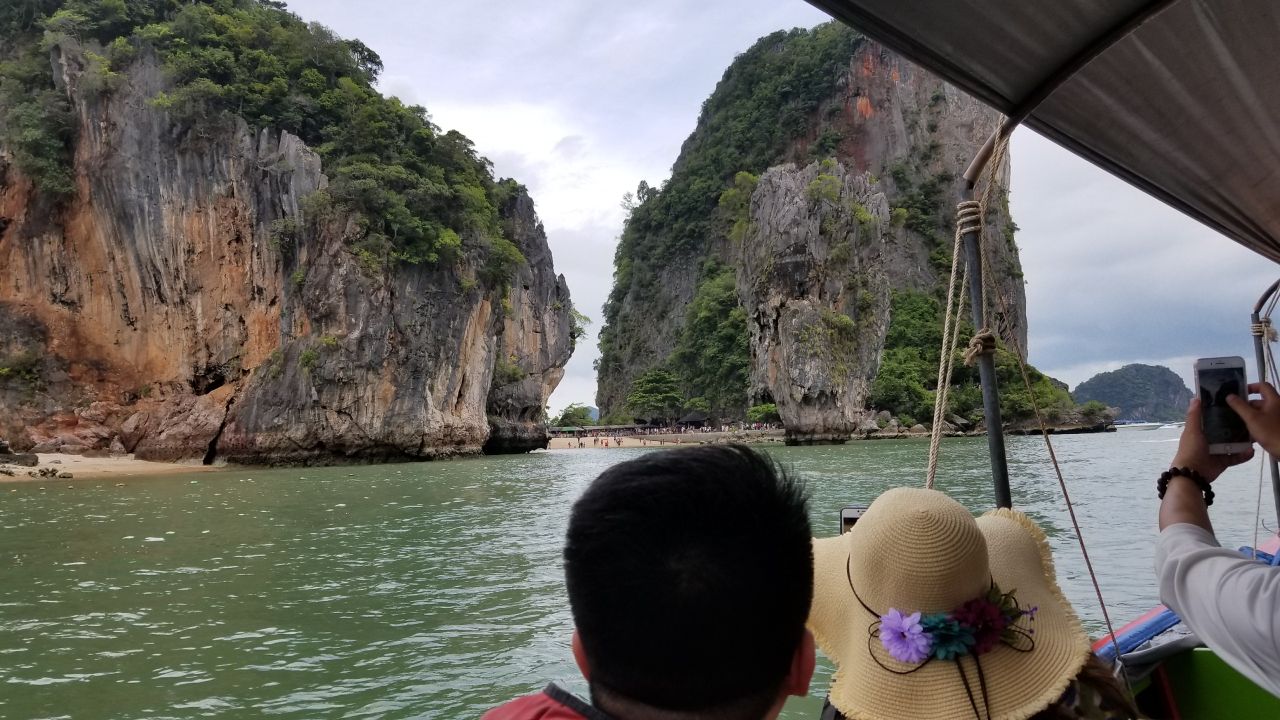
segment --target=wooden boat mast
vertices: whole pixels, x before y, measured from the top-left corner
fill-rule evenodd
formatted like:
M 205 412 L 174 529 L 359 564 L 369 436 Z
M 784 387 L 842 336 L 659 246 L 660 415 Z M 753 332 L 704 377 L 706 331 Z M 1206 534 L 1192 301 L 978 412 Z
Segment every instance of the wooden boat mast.
M 1015 128 L 1057 89 L 1094 59 L 1174 3 L 1177 0 L 1154 0 L 1147 3 L 1081 48 L 1078 52 L 1044 78 L 1038 85 L 1025 96 L 979 150 L 964 174 L 965 183 L 962 202 L 974 201 L 976 184 L 990 160 L 997 143 L 1007 140 Z M 993 354 L 983 353 L 977 357 L 984 407 L 984 413 L 997 507 L 1012 508 L 1012 502 Z M 983 283 L 980 240 L 985 218 L 981 218 L 963 237 L 968 272 L 972 315 L 975 328 L 985 328 L 985 322 L 982 291 Z M 1273 460 L 1273 483 L 1276 489 L 1277 510 L 1280 514 L 1280 481 Z
M 1263 382 L 1268 381 L 1267 372 L 1266 347 L 1270 340 L 1269 336 L 1270 322 L 1269 315 L 1264 324 L 1263 309 L 1280 288 L 1280 279 L 1269 286 L 1256 303 L 1251 316 L 1258 381 Z M 1280 518 L 1280 465 L 1275 457 L 1267 453 L 1267 460 L 1270 470 L 1270 474 L 1273 493 L 1273 499 L 1278 518 Z

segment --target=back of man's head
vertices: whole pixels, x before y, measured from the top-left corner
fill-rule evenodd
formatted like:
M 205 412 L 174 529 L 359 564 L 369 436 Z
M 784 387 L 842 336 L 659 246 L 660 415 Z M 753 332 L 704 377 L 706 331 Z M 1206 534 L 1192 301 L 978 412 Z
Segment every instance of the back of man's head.
M 610 468 L 595 481 L 573 507 L 565 550 L 566 581 L 573 615 L 587 663 L 593 695 L 671 711 L 699 712 L 708 716 L 759 718 L 775 703 L 803 636 L 813 588 L 811 537 L 803 486 L 785 475 L 769 458 L 740 445 L 698 447 L 648 454 Z

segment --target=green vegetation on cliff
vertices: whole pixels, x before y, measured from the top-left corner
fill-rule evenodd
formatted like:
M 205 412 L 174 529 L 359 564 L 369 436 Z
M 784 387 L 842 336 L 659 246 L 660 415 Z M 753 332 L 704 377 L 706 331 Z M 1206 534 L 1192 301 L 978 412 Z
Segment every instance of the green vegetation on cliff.
M 692 302 L 671 363 L 680 376 L 688 394 L 698 396 L 705 400 L 706 408 L 698 408 L 717 418 L 740 418 L 746 406 L 748 377 L 750 369 L 750 351 L 745 312 L 738 302 L 734 270 L 710 264 Z
M 621 317 L 626 295 L 653 296 L 662 267 L 681 258 L 693 258 L 695 263 L 710 245 L 733 234 L 740 239 L 745 229 L 746 205 L 757 174 L 782 160 L 789 144 L 805 133 L 822 100 L 832 95 L 841 70 L 851 57 L 862 36 L 839 23 L 827 23 L 811 30 L 779 31 L 762 38 L 735 60 L 703 107 L 697 128 L 685 143 L 670 178 L 660 190 L 642 183 L 636 193 L 615 256 L 614 286 L 604 309 L 605 319 L 600 338 L 602 356 L 598 367 L 604 375 L 648 352 L 634 343 L 634 337 L 623 334 L 628 319 Z
M 552 419 L 549 424 L 553 427 L 573 427 L 590 426 L 596 424 L 591 415 L 591 408 L 579 403 L 572 403 L 563 409 L 561 413 Z
M 754 423 L 764 422 L 763 423 L 779 422 L 781 418 L 778 411 L 777 405 L 773 403 L 766 403 L 750 407 L 747 411 L 746 416 L 747 421 Z
M 1113 371 L 1098 374 L 1077 386 L 1072 394 L 1077 402 L 1085 403 L 1094 401 L 1107 406 L 1119 408 L 1119 418 L 1127 420 L 1154 421 L 1170 421 L 1182 419 L 1192 396 L 1181 377 L 1167 367 L 1154 365 L 1130 364 Z
M 656 368 L 645 373 L 635 380 L 627 397 L 627 406 L 635 416 L 648 420 L 658 420 L 666 424 L 674 420 L 686 403 L 685 397 L 679 392 L 678 381 L 675 375 L 669 371 Z
M 879 371 L 873 383 L 869 404 L 876 410 L 888 410 L 909 425 L 911 421 L 928 422 L 932 416 L 944 319 L 940 302 L 928 295 L 912 292 L 896 292 L 893 296 L 890 321 Z M 1003 418 L 1012 422 L 1034 418 L 1033 399 L 1051 423 L 1076 406 L 1069 393 L 1035 368 L 1027 366 L 1033 393 L 1028 393 L 1013 353 L 1001 346 L 996 353 L 996 372 Z M 948 411 L 973 422 L 981 421 L 983 415 L 982 400 L 977 368 L 966 367 L 957 355 L 953 372 Z M 960 329 L 962 341 L 973 334 L 972 325 L 964 324 Z
M 525 258 L 502 234 L 498 210 L 509 188 L 494 182 L 489 162 L 478 156 L 471 142 L 457 131 L 441 132 L 422 108 L 381 96 L 373 86 L 383 65 L 378 55 L 358 40 L 344 40 L 318 23 L 307 23 L 272 0 L 18 0 L 0 7 L 0 46 L 10 51 L 0 64 L 0 139 L 13 153 L 15 164 L 42 192 L 57 200 L 75 193 L 70 167 L 75 128 L 66 95 L 54 85 L 50 50 L 73 43 L 83 48 L 88 64 L 81 81 L 86 88 L 108 94 L 118 87 L 125 71 L 152 55 L 159 59 L 173 86 L 152 100 L 194 139 L 238 115 L 254 128 L 271 127 L 293 133 L 319 152 L 333 184 L 314 206 L 334 205 L 358 213 L 362 223 L 354 249 L 372 264 L 389 262 L 434 263 L 455 257 L 468 237 L 488 246 L 487 274 L 502 283 Z
M 13 163 L 45 194 L 56 199 L 72 194 L 75 188 L 71 170 L 71 144 L 74 139 L 74 120 L 66 95 L 55 87 L 47 51 L 42 51 L 34 36 L 47 13 L 60 4 L 51 0 L 28 2 L 24 0 L 0 5 L 0 47 L 10 50 L 0 60 L 0 140 L 12 155 Z

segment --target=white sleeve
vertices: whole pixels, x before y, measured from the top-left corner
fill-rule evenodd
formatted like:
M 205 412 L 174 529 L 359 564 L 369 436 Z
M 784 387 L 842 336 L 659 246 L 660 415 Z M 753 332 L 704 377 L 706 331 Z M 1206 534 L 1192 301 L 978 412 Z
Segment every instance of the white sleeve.
M 1182 523 L 1169 526 L 1160 533 L 1156 551 L 1156 566 L 1162 602 L 1172 609 L 1222 660 L 1272 694 L 1280 696 L 1280 567 L 1272 567 L 1250 559 L 1235 551 L 1220 547 L 1213 534 L 1198 526 Z

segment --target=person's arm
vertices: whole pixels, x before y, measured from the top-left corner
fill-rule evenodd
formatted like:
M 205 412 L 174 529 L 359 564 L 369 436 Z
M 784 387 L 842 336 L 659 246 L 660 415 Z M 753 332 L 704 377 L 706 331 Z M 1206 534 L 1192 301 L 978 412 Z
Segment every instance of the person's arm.
M 1220 546 L 1210 531 L 1193 524 L 1174 524 L 1162 531 L 1157 546 L 1156 561 L 1161 601 L 1171 608 L 1222 660 L 1271 693 L 1280 696 L 1280 568 L 1266 565 Z
M 1269 567 L 1220 546 L 1214 535 L 1201 489 L 1189 478 L 1174 475 L 1170 480 L 1160 507 L 1159 522 L 1161 531 L 1155 556 L 1161 599 L 1223 660 L 1262 687 L 1280 697 L 1280 568 Z M 1211 483 L 1227 468 L 1252 458 L 1253 450 L 1235 455 L 1210 455 L 1201 425 L 1199 398 L 1192 401 L 1172 467 L 1194 469 Z M 1270 422 L 1259 407 L 1244 405 L 1250 416 L 1238 409 L 1257 440 L 1264 422 Z M 1276 438 L 1280 441 L 1280 396 L 1268 385 L 1269 396 L 1275 400 Z M 1259 386 L 1250 386 L 1250 390 L 1263 393 L 1265 403 L 1268 393 Z
M 1189 478 L 1175 475 L 1171 478 L 1160 506 L 1159 517 L 1159 527 L 1162 531 L 1168 527 L 1177 524 L 1190 524 L 1201 528 L 1212 534 L 1213 532 L 1202 490 Z M 1175 462 L 1175 467 L 1184 467 Z

